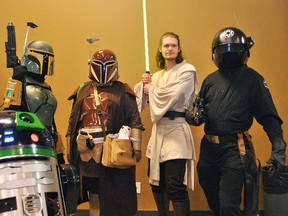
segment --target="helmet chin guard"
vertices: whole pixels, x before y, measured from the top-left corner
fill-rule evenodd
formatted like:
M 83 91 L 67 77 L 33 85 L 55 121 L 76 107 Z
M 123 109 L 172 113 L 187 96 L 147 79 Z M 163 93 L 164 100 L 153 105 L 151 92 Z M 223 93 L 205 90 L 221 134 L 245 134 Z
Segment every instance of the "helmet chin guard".
M 108 84 L 112 82 L 113 81 L 118 80 L 118 64 L 116 56 L 114 52 L 110 50 L 100 50 L 95 52 L 89 62 L 90 66 L 89 74 L 89 78 L 94 81 L 101 84 Z
M 246 37 L 246 36 L 240 29 L 233 27 L 228 27 L 222 29 L 216 33 L 212 42 L 212 59 L 217 67 L 221 69 L 231 69 L 239 67 L 247 63 L 248 59 L 250 56 L 249 49 L 254 45 L 254 41 L 250 37 Z

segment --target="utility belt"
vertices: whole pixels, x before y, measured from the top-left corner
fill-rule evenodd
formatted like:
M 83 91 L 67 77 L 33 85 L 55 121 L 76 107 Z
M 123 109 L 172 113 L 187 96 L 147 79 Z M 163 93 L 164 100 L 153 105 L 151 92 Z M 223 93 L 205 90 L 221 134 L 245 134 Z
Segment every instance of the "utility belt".
M 241 163 L 242 163 L 245 175 L 244 186 L 244 211 L 245 215 L 254 215 L 258 214 L 259 190 L 259 179 L 261 167 L 260 160 L 256 159 L 255 152 L 252 141 L 252 138 L 248 131 L 240 132 L 228 135 L 221 136 L 217 136 L 205 134 L 205 138 L 210 142 L 216 144 L 234 141 L 237 142 Z
M 185 112 L 170 111 L 167 111 L 164 115 L 163 117 L 167 117 L 171 120 L 173 120 L 177 117 L 181 117 L 184 118 L 185 116 Z
M 236 132 L 235 134 L 226 135 L 220 136 L 205 134 L 205 138 L 210 142 L 216 144 L 218 144 L 232 141 L 236 141 L 238 140 L 238 136 Z
M 104 137 L 104 133 L 102 132 L 90 132 L 92 133 L 88 133 L 94 138 L 99 138 Z
M 103 130 L 102 132 L 102 128 L 99 126 L 95 126 L 91 127 L 85 127 L 80 130 L 82 130 L 86 132 L 94 138 L 103 138 L 105 136 Z M 105 129 L 106 131 L 106 128 Z
M 254 152 L 255 152 L 252 141 L 252 138 L 248 131 L 243 131 L 245 132 L 240 132 L 228 135 L 218 136 L 213 135 L 205 134 L 205 138 L 210 142 L 216 144 L 217 144 L 234 141 L 238 143 L 238 147 L 240 155 L 245 155 L 246 153 L 246 147 L 247 147 Z M 246 146 L 245 143 L 246 143 L 248 145 Z M 246 142 L 245 141 L 246 139 Z

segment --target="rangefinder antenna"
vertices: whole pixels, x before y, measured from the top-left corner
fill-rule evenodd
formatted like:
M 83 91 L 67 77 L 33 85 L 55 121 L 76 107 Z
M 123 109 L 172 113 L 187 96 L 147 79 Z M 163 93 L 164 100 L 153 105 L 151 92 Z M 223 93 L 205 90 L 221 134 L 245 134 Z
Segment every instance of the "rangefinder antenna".
M 96 38 L 88 38 L 86 39 L 90 46 L 89 55 L 89 61 L 90 61 L 92 53 L 92 45 L 94 42 L 100 40 Z
M 25 38 L 23 50 L 22 57 L 21 65 L 24 65 L 26 57 L 25 55 L 27 47 L 26 49 L 26 47 L 29 33 L 30 29 L 30 28 L 34 28 L 33 29 L 38 27 L 37 25 L 32 22 L 27 22 L 27 27 L 26 36 Z

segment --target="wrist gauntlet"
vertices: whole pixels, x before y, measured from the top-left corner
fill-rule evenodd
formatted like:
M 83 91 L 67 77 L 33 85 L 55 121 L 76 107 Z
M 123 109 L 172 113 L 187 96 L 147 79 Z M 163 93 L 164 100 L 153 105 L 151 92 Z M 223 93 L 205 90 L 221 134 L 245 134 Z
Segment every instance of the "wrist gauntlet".
M 142 139 L 142 131 L 138 129 L 134 128 L 131 129 L 131 134 L 130 139 L 133 145 L 134 152 L 135 152 L 136 160 L 138 163 L 141 159 L 142 155 L 141 149 Z

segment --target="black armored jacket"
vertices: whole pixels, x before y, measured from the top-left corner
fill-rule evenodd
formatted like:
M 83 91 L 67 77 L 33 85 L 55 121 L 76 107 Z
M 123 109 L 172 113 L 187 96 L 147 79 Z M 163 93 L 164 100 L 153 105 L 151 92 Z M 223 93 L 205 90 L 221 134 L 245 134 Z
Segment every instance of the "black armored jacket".
M 205 133 L 215 135 L 228 135 L 239 132 L 248 130 L 251 126 L 253 121 L 253 116 L 263 127 L 269 137 L 272 141 L 275 137 L 283 137 L 283 133 L 281 127 L 282 121 L 277 112 L 267 85 L 263 77 L 257 72 L 246 65 L 241 66 L 243 67 L 231 70 L 218 70 L 208 76 L 203 83 L 200 92 L 200 97 L 204 98 L 206 114 Z

